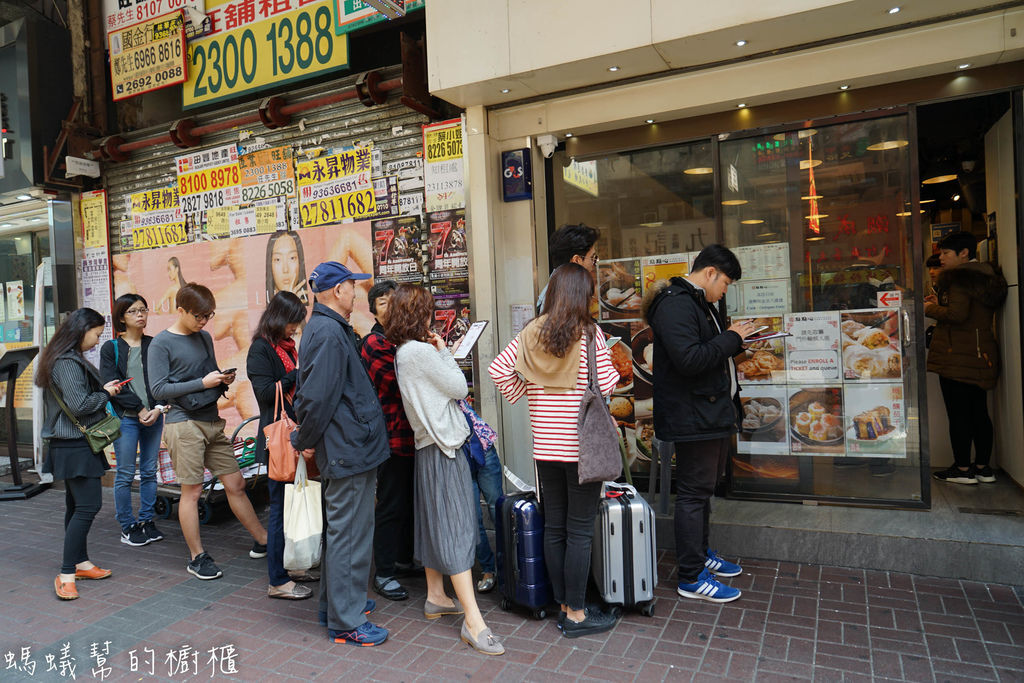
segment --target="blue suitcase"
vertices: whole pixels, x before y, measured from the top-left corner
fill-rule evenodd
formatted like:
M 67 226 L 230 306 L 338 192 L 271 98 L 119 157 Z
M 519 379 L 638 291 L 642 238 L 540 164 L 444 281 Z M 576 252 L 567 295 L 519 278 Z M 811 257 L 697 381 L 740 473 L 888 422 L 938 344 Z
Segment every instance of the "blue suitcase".
M 496 556 L 498 588 L 502 596 L 500 606 L 503 610 L 511 610 L 514 604 L 530 609 L 536 619 L 544 619 L 547 615 L 546 609 L 551 601 L 551 588 L 544 561 L 543 546 L 543 517 L 535 495 L 531 493 L 516 493 L 499 497 L 496 504 L 495 527 L 497 552 Z

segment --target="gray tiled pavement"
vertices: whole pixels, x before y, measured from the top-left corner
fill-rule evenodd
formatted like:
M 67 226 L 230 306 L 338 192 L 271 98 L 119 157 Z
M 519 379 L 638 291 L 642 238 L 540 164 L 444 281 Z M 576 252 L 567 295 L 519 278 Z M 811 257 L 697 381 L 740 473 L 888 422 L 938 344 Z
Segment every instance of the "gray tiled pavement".
M 1024 591 L 1012 587 L 903 574 L 744 559 L 745 574 L 730 582 L 745 591 L 741 600 L 726 607 L 677 599 L 669 559 L 662 555 L 656 616 L 627 615 L 612 634 L 571 640 L 561 638 L 553 619 L 537 622 L 522 614 L 501 612 L 496 593 L 479 597 L 485 617 L 509 650 L 505 657 L 489 658 L 475 653 L 458 640 L 458 620 L 449 617 L 428 624 L 421 612 L 425 590 L 422 578 L 410 581 L 411 599 L 397 604 L 379 598 L 375 620 L 392 630 L 390 640 L 379 648 L 358 648 L 330 643 L 316 621 L 316 600 L 291 602 L 267 599 L 265 562 L 248 558 L 249 539 L 229 514 L 203 529 L 204 543 L 226 574 L 221 580 L 201 582 L 185 573 L 186 551 L 175 520 L 160 521 L 167 540 L 140 549 L 120 545 L 110 489 L 105 489 L 105 503 L 90 536 L 91 559 L 115 572 L 110 580 L 78 583 L 82 599 L 67 603 L 56 600 L 51 584 L 58 568 L 63 515 L 63 492 L 54 489 L 27 501 L 0 502 L 0 654 L 11 653 L 16 664 L 26 647 L 37 668 L 32 676 L 0 660 L 0 680 L 71 680 L 60 676 L 60 644 L 70 642 L 78 680 L 101 680 L 99 668 L 109 668 L 104 680 L 210 680 L 211 666 L 235 664 L 237 674 L 216 673 L 217 680 L 468 680 L 759 681 L 804 680 L 829 681 L 951 681 L 974 680 L 1024 681 Z M 89 652 L 95 642 L 101 655 L 106 640 L 110 651 L 101 667 Z M 196 657 L 179 658 L 185 646 L 197 651 Z M 217 658 L 234 650 L 234 656 L 210 663 L 212 649 Z M 1024 583 L 1024 576 L 1007 574 L 1008 582 Z M 48 653 L 56 670 L 46 671 Z

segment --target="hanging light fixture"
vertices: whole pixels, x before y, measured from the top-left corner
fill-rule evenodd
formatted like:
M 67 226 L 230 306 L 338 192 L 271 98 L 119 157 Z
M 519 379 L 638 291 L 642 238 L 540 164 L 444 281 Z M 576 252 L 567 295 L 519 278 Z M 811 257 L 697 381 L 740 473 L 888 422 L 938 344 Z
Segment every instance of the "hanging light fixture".
M 902 148 L 909 145 L 909 141 L 902 137 L 895 129 L 896 125 L 877 125 L 871 128 L 869 136 L 869 143 L 866 149 L 869 151 L 883 151 Z
M 958 176 L 958 169 L 949 158 L 942 158 L 926 165 L 925 170 L 922 174 L 924 177 L 921 184 L 928 185 L 938 184 L 951 181 L 956 180 Z

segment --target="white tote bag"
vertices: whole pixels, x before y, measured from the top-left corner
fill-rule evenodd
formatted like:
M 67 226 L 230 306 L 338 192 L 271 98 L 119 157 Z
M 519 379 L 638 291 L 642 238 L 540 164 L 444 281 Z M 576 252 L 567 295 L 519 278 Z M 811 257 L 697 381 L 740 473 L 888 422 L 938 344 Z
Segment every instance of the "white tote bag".
M 305 570 L 317 565 L 320 561 L 321 551 L 322 518 L 321 497 L 321 483 L 307 480 L 307 473 L 304 458 L 298 458 L 294 483 L 285 485 L 283 525 L 285 540 L 283 562 L 284 568 L 288 570 Z

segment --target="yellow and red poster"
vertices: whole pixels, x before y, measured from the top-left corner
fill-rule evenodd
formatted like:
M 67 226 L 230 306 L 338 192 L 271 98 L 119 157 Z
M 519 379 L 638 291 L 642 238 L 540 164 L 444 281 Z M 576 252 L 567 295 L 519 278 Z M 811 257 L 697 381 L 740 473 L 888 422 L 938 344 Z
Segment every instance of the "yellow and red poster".
M 371 177 L 372 169 L 372 148 L 365 146 L 299 163 L 296 176 L 299 187 L 301 222 L 304 228 L 375 216 L 375 193 Z
M 113 100 L 117 101 L 184 82 L 186 78 L 184 25 L 182 12 L 178 10 L 131 26 L 110 32 L 108 40 L 110 48 L 110 68 Z

